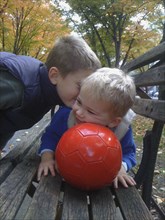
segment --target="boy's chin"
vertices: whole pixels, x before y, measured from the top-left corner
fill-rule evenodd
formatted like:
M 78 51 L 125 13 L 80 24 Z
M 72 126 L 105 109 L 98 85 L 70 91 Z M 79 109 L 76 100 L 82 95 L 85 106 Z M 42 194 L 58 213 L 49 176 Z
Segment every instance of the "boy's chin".
M 76 124 L 75 122 L 76 126 L 78 124 L 86 123 L 82 121 L 81 121 L 77 119 L 76 120 Z

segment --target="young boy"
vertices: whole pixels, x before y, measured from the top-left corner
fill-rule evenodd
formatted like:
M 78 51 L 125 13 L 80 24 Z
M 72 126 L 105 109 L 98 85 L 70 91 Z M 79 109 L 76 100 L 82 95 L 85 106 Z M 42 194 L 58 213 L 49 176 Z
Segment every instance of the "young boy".
M 38 153 L 41 155 L 41 162 L 38 171 L 38 180 L 40 180 L 42 174 L 47 175 L 49 170 L 54 177 L 55 173 L 55 164 L 54 151 L 60 138 L 67 129 L 77 124 L 86 122 L 99 124 L 108 127 L 116 134 L 121 143 L 123 156 L 121 169 L 118 175 L 114 181 L 114 187 L 118 188 L 118 182 L 121 182 L 123 186 L 128 187 L 128 185 L 134 185 L 136 184 L 133 178 L 126 173 L 136 164 L 135 153 L 135 145 L 133 139 L 132 131 L 130 124 L 134 115 L 133 111 L 130 109 L 134 102 L 136 92 L 135 91 L 135 86 L 133 80 L 119 69 L 101 68 L 82 81 L 80 92 L 75 103 L 72 108 L 72 112 L 70 108 L 60 108 L 54 116 L 51 123 L 47 128 L 44 134 L 43 134 L 41 146 Z
M 0 92 L 1 96 L 0 101 L 0 149 L 2 149 L 6 143 L 13 135 L 15 131 L 22 129 L 30 128 L 32 126 L 37 122 L 55 105 L 65 105 L 71 107 L 75 101 L 79 92 L 81 80 L 83 79 L 97 69 L 101 67 L 100 61 L 95 54 L 83 39 L 80 38 L 73 35 L 69 35 L 58 39 L 48 56 L 45 65 L 40 61 L 28 56 L 21 56 L 6 52 L 0 52 Z

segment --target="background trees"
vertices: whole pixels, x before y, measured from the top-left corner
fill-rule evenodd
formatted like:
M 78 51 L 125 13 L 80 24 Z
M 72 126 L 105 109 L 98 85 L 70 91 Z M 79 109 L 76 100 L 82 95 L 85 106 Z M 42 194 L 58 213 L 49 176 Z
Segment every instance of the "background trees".
M 92 46 L 95 51 L 101 60 L 103 65 L 113 66 L 118 67 L 124 65 L 126 61 L 128 61 L 142 54 L 147 50 L 158 44 L 160 41 L 163 28 L 163 1 L 155 0 L 139 0 L 135 1 L 131 0 L 92 0 L 94 1 L 86 0 L 71 0 L 65 1 L 53 0 L 58 6 L 60 10 L 65 16 L 67 20 L 73 24 L 74 29 L 86 38 Z M 63 7 L 63 4 L 60 2 L 67 2 L 70 6 L 70 8 Z M 75 15 L 79 16 L 77 20 Z
M 165 34 L 164 10 L 165 4 L 165 0 L 92 0 L 38 0 L 5 0 L 1 1 L 0 10 L 1 17 L 0 18 L 0 49 L 4 51 L 10 51 L 19 54 L 31 55 L 39 59 L 44 60 L 46 55 L 54 42 L 55 38 L 71 31 L 72 30 L 78 33 L 85 38 L 101 60 L 103 66 L 116 67 L 120 67 L 130 60 L 142 54 L 149 49 L 157 45 L 160 41 L 164 39 Z M 70 28 L 68 28 L 68 24 L 70 24 Z
M 18 54 L 30 55 L 43 61 L 48 52 L 52 46 L 56 37 L 64 34 L 70 32 L 70 31 L 66 24 L 62 19 L 60 14 L 55 7 L 49 0 L 14 0 L 5 0 L 1 1 L 0 12 L 1 15 L 0 20 L 0 49 L 3 51 L 9 51 Z

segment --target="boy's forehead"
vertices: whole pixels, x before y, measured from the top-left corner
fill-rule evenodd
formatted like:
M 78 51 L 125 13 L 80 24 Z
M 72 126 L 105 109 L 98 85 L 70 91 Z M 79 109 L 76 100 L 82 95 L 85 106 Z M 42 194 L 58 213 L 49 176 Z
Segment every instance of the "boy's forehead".
M 81 95 L 86 95 L 86 93 L 88 93 L 89 91 L 88 91 L 88 88 L 86 88 L 85 84 L 83 82 L 81 83 L 80 93 Z M 90 95 L 90 94 L 89 94 Z M 90 96 L 89 96 L 90 97 Z
M 95 96 L 95 91 L 92 90 L 94 89 L 90 87 L 85 85 L 86 84 L 82 84 L 82 87 L 81 85 L 79 96 L 81 100 L 82 101 L 87 103 L 88 101 L 88 105 L 93 106 L 91 105 L 95 105 L 94 109 L 96 106 L 100 106 L 103 109 L 109 111 L 111 111 L 112 105 L 112 103 L 111 102 L 106 100 L 106 98 L 102 96 L 98 97 L 97 96 L 96 94 Z
M 91 96 L 89 93 L 89 90 L 87 93 L 87 91 L 83 89 L 81 90 L 80 91 L 79 96 L 78 96 L 80 100 L 82 105 L 86 108 L 90 110 L 91 110 L 97 114 L 108 113 L 108 114 L 112 114 L 112 108 L 110 103 L 104 100 L 99 99 L 99 101 L 95 96 Z

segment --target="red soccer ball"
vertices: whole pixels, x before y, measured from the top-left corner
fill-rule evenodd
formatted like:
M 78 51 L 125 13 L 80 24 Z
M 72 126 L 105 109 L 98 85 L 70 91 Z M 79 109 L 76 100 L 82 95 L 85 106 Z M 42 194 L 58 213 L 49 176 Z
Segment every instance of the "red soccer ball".
M 75 126 L 66 131 L 60 140 L 56 149 L 55 156 L 58 168 L 60 175 L 64 178 L 66 182 L 80 189 L 87 190 L 92 190 L 99 189 L 107 185 L 110 185 L 120 170 L 122 158 L 122 152 L 120 143 L 114 133 L 107 128 L 99 125 L 88 123 L 83 123 Z

